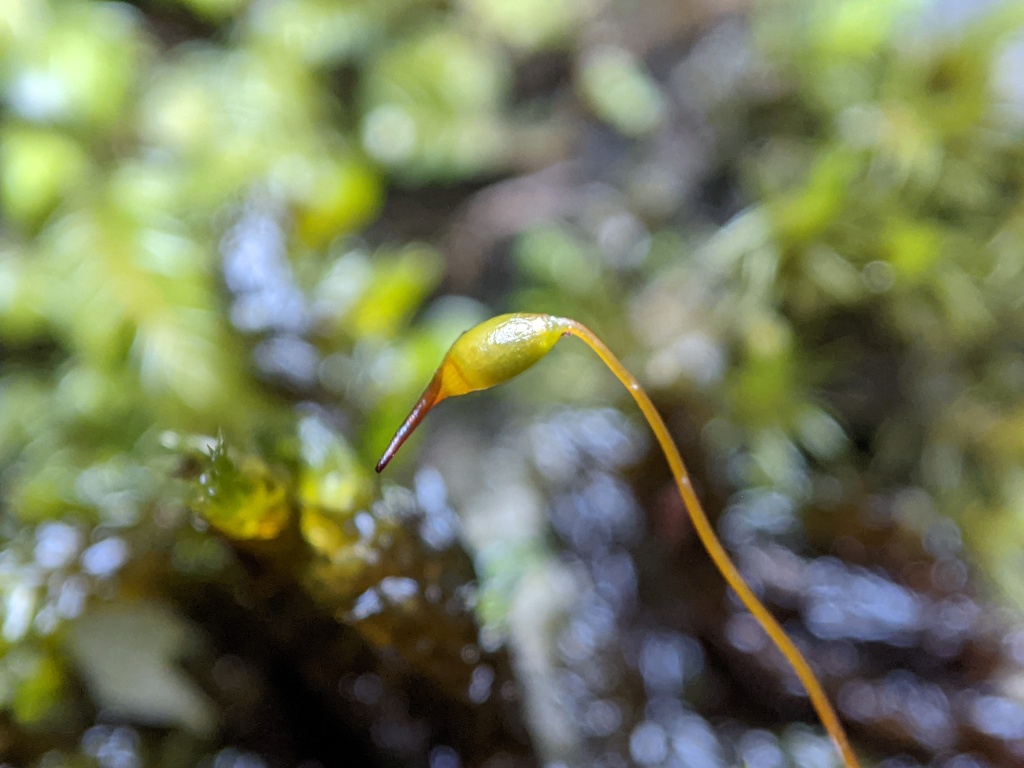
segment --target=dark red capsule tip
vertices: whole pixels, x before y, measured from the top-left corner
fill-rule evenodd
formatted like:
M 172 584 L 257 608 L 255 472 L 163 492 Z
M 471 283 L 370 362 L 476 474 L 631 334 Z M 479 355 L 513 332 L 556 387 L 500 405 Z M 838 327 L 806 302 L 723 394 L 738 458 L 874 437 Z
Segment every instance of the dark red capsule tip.
M 432 407 L 443 399 L 440 395 L 440 375 L 436 374 L 400 427 L 392 438 L 375 468 L 377 473 L 381 473 L 397 453 L 400 448 L 420 423 Z

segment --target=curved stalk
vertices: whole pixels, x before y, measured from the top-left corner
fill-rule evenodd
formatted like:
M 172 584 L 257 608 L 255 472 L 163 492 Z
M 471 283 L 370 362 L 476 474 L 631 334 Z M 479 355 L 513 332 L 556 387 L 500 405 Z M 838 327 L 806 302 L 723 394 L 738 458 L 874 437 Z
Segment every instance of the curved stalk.
M 567 320 L 565 334 L 577 337 L 589 346 L 629 391 L 653 431 L 667 461 L 692 523 L 703 546 L 722 575 L 793 668 L 807 693 L 818 716 L 840 753 L 847 768 L 859 768 L 859 763 L 836 713 L 808 662 L 778 622 L 749 587 L 720 542 L 694 490 L 686 467 L 665 423 L 639 382 L 596 335 L 577 321 Z

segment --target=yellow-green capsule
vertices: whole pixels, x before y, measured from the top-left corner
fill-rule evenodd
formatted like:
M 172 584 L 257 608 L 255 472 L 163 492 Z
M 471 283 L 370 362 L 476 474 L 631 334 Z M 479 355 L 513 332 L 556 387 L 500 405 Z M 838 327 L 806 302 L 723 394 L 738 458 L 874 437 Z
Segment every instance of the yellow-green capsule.
M 508 381 L 534 364 L 547 354 L 563 334 L 565 326 L 562 319 L 540 314 L 506 314 L 488 320 L 463 333 L 454 343 L 437 371 L 442 377 L 442 391 L 445 397 L 486 389 Z
M 376 468 L 377 472 L 382 471 L 431 408 L 446 398 L 490 388 L 511 379 L 543 358 L 566 332 L 569 321 L 548 315 L 515 313 L 503 315 L 488 320 L 463 333 L 452 345 L 428 386 L 389 444 Z

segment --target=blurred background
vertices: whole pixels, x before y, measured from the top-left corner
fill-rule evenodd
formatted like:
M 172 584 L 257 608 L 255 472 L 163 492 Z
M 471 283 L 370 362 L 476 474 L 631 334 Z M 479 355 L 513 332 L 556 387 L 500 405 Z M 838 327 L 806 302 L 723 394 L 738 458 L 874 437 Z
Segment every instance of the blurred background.
M 568 341 L 511 385 L 439 407 L 380 480 L 371 468 L 458 332 L 500 311 L 536 311 L 573 317 L 591 326 L 644 382 L 670 425 L 728 550 L 819 672 L 867 767 L 995 768 L 1024 765 L 1024 6 L 1014 0 L 219 0 L 2 0 L 0 19 L 0 761 L 2 766 L 596 768 L 827 768 L 839 762 L 789 668 L 726 588 L 696 541 L 663 460 L 627 394 L 580 343 Z

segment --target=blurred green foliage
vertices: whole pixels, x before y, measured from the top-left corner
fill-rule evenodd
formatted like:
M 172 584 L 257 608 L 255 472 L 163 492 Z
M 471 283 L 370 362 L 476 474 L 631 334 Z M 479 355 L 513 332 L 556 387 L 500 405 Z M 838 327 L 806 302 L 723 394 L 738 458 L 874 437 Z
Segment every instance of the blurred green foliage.
M 918 3 L 863 3 L 819 7 L 805 16 L 806 44 L 780 53 L 781 28 L 791 29 L 792 15 L 768 10 L 758 36 L 789 82 L 788 103 L 801 106 L 769 117 L 772 128 L 762 147 L 745 159 L 744 170 L 750 189 L 763 203 L 742 216 L 759 218 L 756 251 L 736 254 L 745 270 L 754 258 L 770 266 L 772 291 L 761 306 L 783 316 L 786 356 L 799 362 L 787 387 L 797 392 L 811 381 L 821 390 L 864 398 L 856 410 L 833 396 L 831 408 L 858 443 L 853 466 L 870 468 L 871 487 L 920 486 L 940 513 L 957 518 L 988 572 L 1014 600 L 1023 605 L 1017 558 L 1005 556 L 1024 542 L 1023 527 L 1008 547 L 1006 524 L 1020 504 L 1014 481 L 995 467 L 1021 461 L 1020 444 L 998 459 L 978 419 L 983 412 L 990 425 L 1011 423 L 1024 389 L 1020 357 L 1024 263 L 1019 252 L 1024 163 L 1019 98 L 1005 88 L 1013 68 L 1004 57 L 1019 40 L 1024 17 L 1018 4 L 1007 3 L 957 25 L 940 19 L 917 26 L 909 21 Z M 879 35 L 890 35 L 891 45 L 879 45 Z M 891 364 L 891 374 L 869 367 Z M 907 523 L 928 526 L 923 518 Z
M 750 9 L 742 35 L 682 51 L 694 30 L 689 3 L 652 4 L 654 17 L 617 2 L 494 0 L 179 0 L 132 4 L 78 0 L 5 0 L 0 7 L 0 753 L 35 762 L 52 747 L 70 761 L 98 706 L 84 655 L 73 658 L 74 625 L 108 602 L 184 603 L 168 583 L 215 585 L 239 579 L 235 549 L 291 563 L 285 570 L 339 624 L 355 625 L 371 599 L 402 612 L 444 652 L 422 652 L 403 624 L 368 614 L 361 638 L 395 648 L 448 693 L 462 684 L 447 654 L 475 629 L 423 602 L 404 580 L 436 586 L 468 611 L 468 566 L 409 534 L 408 496 L 383 497 L 368 468 L 456 333 L 491 313 L 512 308 L 573 316 L 593 326 L 653 388 L 671 416 L 699 431 L 718 494 L 771 490 L 784 496 L 813 533 L 876 495 L 894 494 L 899 523 L 923 535 L 946 517 L 957 520 L 981 570 L 1021 607 L 1024 536 L 1024 205 L 1024 101 L 1019 90 L 1022 7 L 1012 1 L 951 21 L 922 1 L 767 2 Z M 596 362 L 569 346 L 506 396 L 591 404 L 621 397 Z M 552 558 L 549 539 L 539 535 L 479 559 L 486 584 L 478 611 L 489 626 L 506 623 L 516 580 Z M 461 231 L 494 230 L 491 250 L 445 259 Z M 550 183 L 538 166 L 562 160 L 573 178 Z M 186 626 L 176 609 L 157 608 L 152 626 Z M 200 727 L 184 756 L 216 747 Z M 480 199 L 493 192 L 495 213 L 474 220 Z M 415 451 L 406 449 L 396 469 L 416 465 Z M 444 296 L 459 289 L 481 300 Z

